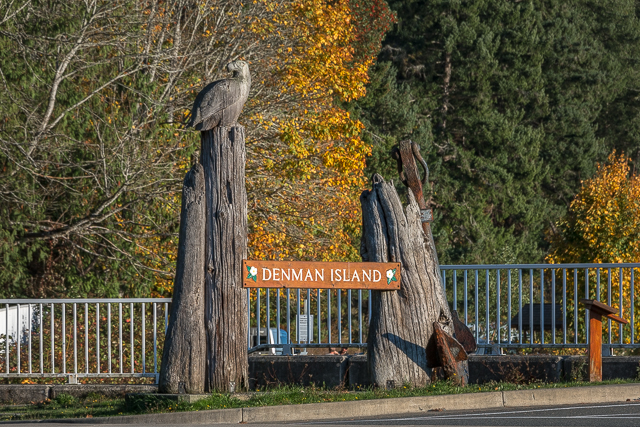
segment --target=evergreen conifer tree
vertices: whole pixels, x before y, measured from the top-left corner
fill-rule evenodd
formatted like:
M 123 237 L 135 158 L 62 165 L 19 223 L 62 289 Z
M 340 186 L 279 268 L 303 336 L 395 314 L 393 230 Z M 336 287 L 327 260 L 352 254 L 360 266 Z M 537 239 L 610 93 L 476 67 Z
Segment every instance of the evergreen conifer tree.
M 393 144 L 408 137 L 419 144 L 430 167 L 433 186 L 430 202 L 435 212 L 434 234 L 442 263 L 504 263 L 541 261 L 547 249 L 543 231 L 565 212 L 582 179 L 593 175 L 595 162 L 604 159 L 612 146 L 633 148 L 638 126 L 635 92 L 639 85 L 636 71 L 632 69 L 637 56 L 639 30 L 634 3 L 622 0 L 521 2 L 476 0 L 462 1 L 405 0 L 389 2 L 398 17 L 398 25 L 387 37 L 365 99 L 351 106 L 367 126 L 366 137 L 375 149 L 368 165 L 369 172 L 380 171 L 389 179 L 398 175 L 387 153 Z

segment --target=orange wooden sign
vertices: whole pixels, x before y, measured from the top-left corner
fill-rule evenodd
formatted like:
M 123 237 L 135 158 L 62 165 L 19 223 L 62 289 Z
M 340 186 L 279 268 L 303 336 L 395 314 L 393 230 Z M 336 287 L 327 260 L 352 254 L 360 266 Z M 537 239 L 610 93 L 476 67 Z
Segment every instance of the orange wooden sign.
M 391 291 L 400 289 L 401 274 L 400 263 L 385 263 L 321 262 L 285 261 L 265 261 L 243 260 L 243 288 L 309 288 L 340 289 L 362 289 L 385 290 Z

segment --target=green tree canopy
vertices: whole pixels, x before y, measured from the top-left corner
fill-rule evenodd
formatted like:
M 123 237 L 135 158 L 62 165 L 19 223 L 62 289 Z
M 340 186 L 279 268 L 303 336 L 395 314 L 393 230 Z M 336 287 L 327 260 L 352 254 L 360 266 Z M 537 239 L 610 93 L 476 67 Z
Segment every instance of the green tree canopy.
M 408 137 L 419 144 L 430 166 L 433 185 L 430 202 L 435 212 L 434 235 L 442 263 L 501 263 L 542 261 L 548 247 L 543 232 L 565 212 L 581 181 L 594 173 L 594 163 L 605 158 L 611 147 L 620 147 L 637 156 L 637 92 L 640 86 L 636 64 L 640 51 L 640 29 L 635 2 L 617 0 L 605 1 L 562 1 L 524 2 L 475 0 L 461 1 L 406 0 L 389 2 L 398 17 L 398 24 L 386 37 L 367 97 L 350 106 L 366 125 L 365 137 L 375 147 L 367 171 L 384 171 L 385 177 L 396 177 L 395 166 L 389 162 L 389 146 Z

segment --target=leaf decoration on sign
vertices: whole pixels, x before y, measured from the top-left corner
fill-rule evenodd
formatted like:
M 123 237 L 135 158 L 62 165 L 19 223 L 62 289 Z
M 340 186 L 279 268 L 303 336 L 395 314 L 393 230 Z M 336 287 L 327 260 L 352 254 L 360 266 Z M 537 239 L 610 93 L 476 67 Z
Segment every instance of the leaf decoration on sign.
M 397 269 L 389 269 L 391 270 L 387 270 L 386 274 L 387 278 L 387 284 L 390 284 L 391 281 L 397 281 L 397 279 L 395 275 Z
M 246 267 L 249 274 L 248 273 L 247 279 L 252 279 L 255 283 L 257 280 L 257 268 L 252 266 L 248 266 L 248 264 Z

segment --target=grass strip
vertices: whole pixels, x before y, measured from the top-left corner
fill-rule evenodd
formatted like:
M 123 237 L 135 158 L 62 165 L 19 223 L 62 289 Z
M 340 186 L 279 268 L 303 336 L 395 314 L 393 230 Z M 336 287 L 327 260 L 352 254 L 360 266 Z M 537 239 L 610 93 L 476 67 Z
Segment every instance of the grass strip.
M 226 394 L 214 393 L 204 399 L 194 403 L 172 401 L 152 395 L 141 395 L 131 399 L 121 399 L 106 398 L 98 394 L 92 393 L 82 400 L 67 394 L 62 394 L 55 399 L 36 404 L 0 406 L 0 421 L 69 418 L 85 418 L 109 416 L 128 415 L 251 407 L 379 399 L 391 398 L 502 391 L 544 388 L 562 388 L 611 384 L 622 384 L 636 382 L 632 380 L 612 380 L 598 383 L 576 381 L 572 382 L 547 383 L 537 382 L 526 384 L 504 383 L 490 383 L 460 387 L 446 381 L 440 381 L 425 387 L 402 387 L 390 390 L 370 387 L 354 391 L 342 389 L 327 389 L 322 387 L 278 386 L 258 390 L 254 393 Z

